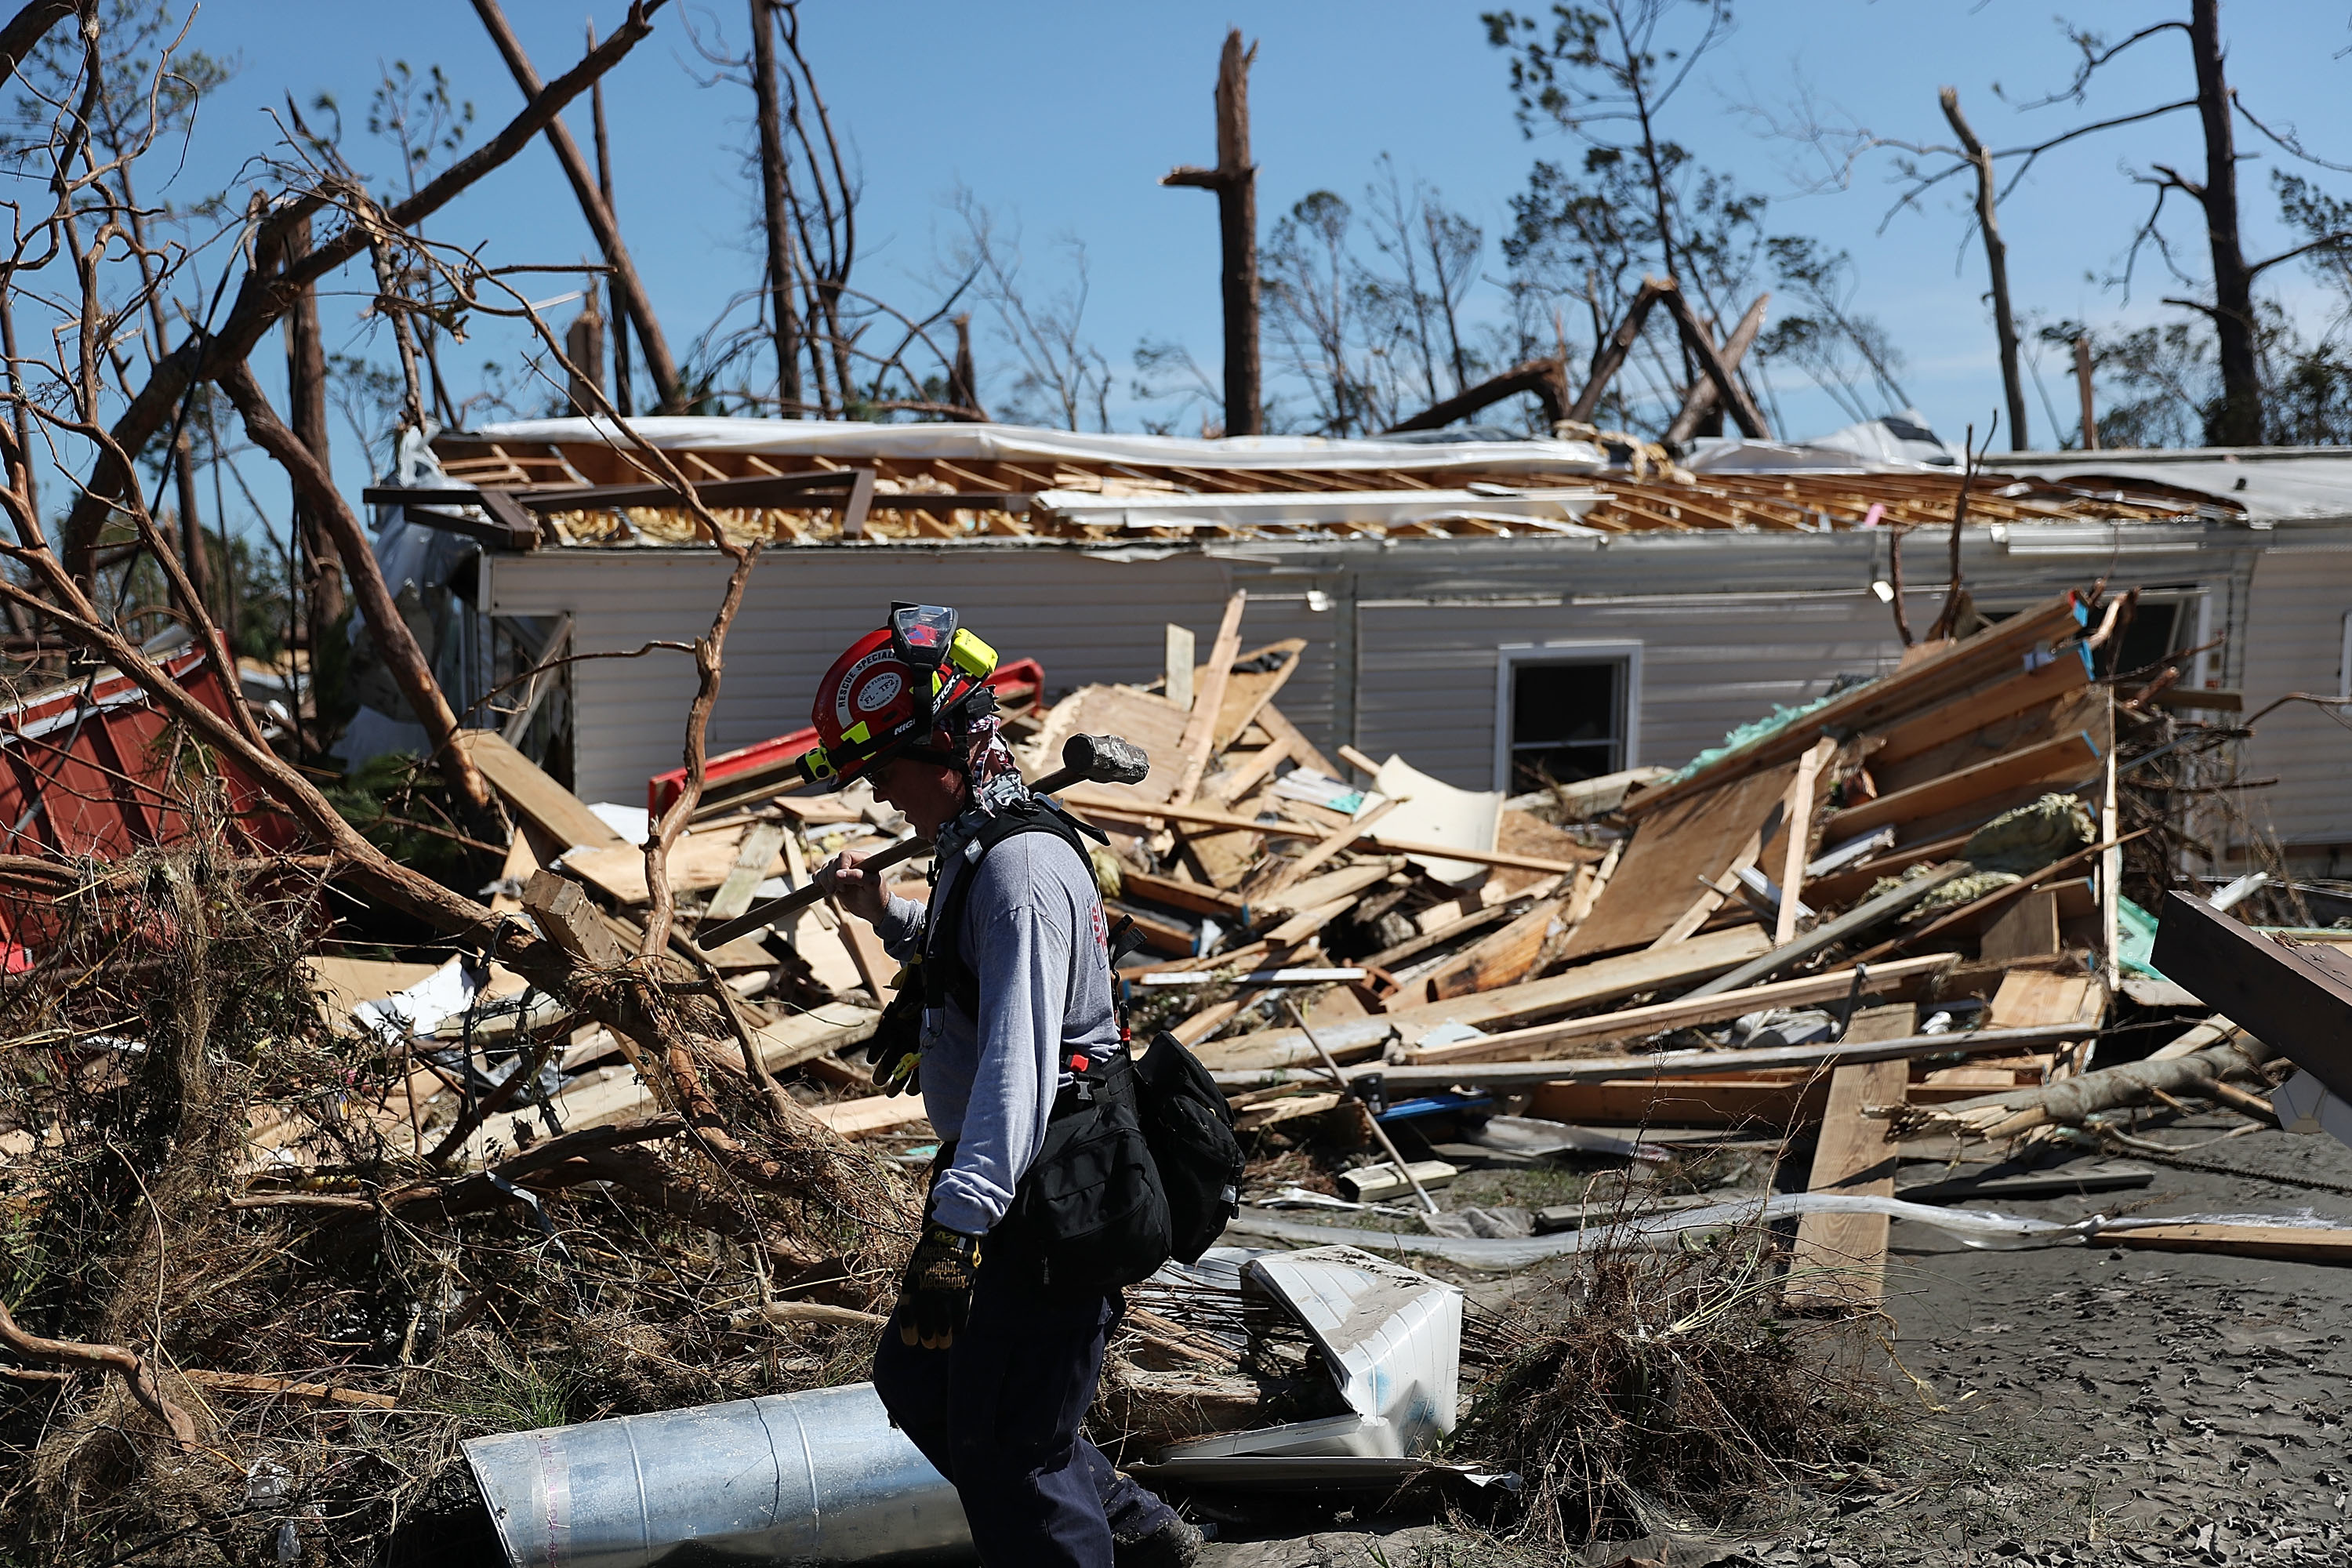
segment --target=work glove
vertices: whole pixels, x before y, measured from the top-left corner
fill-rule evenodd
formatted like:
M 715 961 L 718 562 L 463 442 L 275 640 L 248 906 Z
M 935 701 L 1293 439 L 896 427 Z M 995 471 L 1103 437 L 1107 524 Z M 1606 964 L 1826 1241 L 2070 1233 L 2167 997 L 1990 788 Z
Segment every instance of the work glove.
M 929 1350 L 949 1348 L 967 1320 L 980 1261 L 980 1239 L 951 1230 L 934 1220 L 927 1222 L 905 1272 L 895 1318 L 902 1344 Z
M 887 1005 L 865 1052 L 872 1081 L 887 1094 L 914 1093 L 919 1090 L 919 1064 L 921 1054 L 922 1005 L 919 980 L 912 978 L 910 966 L 900 970 L 895 994 Z

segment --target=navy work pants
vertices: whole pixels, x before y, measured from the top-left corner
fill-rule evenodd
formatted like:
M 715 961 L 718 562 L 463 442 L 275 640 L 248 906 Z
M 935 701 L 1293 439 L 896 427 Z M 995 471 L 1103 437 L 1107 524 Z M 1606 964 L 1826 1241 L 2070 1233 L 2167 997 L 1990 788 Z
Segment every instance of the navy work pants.
M 1108 1334 L 1122 1310 L 1118 1294 L 1073 1295 L 1044 1291 L 985 1251 L 968 1321 L 950 1348 L 929 1351 L 901 1342 L 897 1317 L 883 1330 L 873 1369 L 874 1384 L 892 1419 L 959 1492 L 977 1550 L 987 1568 L 1111 1568 L 1114 1539 L 1125 1542 L 1149 1536 L 1173 1516 L 1168 1504 L 1118 1470 L 1078 1430 L 1096 1392 Z

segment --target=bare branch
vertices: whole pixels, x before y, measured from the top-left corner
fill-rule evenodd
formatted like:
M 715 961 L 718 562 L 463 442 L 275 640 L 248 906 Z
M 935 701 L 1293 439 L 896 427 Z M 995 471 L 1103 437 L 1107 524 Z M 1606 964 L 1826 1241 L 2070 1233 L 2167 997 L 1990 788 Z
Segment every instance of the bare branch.
M 2081 102 L 2091 77 L 2100 68 L 2137 44 L 2167 30 L 2190 31 L 2189 24 L 2179 20 L 2168 20 L 2142 28 L 2110 47 L 2099 36 L 2080 30 L 2070 36 L 2084 58 L 2078 63 L 2074 78 L 2066 88 L 2045 98 L 2019 106 L 2029 110 L 2062 101 Z
M 31 1334 L 18 1325 L 5 1305 L 0 1303 L 0 1346 L 26 1361 L 112 1371 L 121 1377 L 136 1400 L 162 1421 L 173 1437 L 184 1444 L 194 1444 L 197 1430 L 188 1414 L 163 1394 L 148 1360 L 136 1352 L 119 1345 L 50 1339 Z
M 76 13 L 76 0 L 30 0 L 0 31 L 0 83 L 13 78 L 25 58 L 57 24 Z
M 197 330 L 163 363 L 111 426 L 114 442 L 122 453 L 134 458 L 167 423 L 191 381 L 212 378 L 221 368 L 247 361 L 305 283 L 316 283 L 365 249 L 366 231 L 354 226 L 333 237 L 297 262 L 246 273 L 227 318 L 215 333 Z M 411 229 L 528 146 L 565 106 L 651 33 L 650 16 L 666 0 L 633 0 L 629 14 L 613 34 L 569 71 L 555 79 L 496 136 L 385 214 L 392 228 Z M 121 462 L 102 459 L 69 513 L 64 530 L 66 563 L 84 574 L 109 509 L 127 480 Z M 279 226 L 319 211 L 329 200 L 323 192 L 297 193 L 272 208 L 257 239 L 257 253 L 270 256 Z

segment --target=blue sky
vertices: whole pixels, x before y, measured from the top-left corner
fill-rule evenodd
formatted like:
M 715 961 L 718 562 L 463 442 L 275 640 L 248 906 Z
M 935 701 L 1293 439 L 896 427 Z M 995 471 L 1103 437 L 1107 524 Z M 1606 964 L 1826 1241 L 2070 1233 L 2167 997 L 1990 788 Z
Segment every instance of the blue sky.
M 938 242 L 954 227 L 943 202 L 961 184 L 1021 227 L 1032 289 L 1049 289 L 1064 276 L 1056 238 L 1082 238 L 1092 264 L 1087 329 L 1126 385 L 1139 339 L 1174 339 L 1213 367 L 1220 333 L 1213 199 L 1155 184 L 1172 163 L 1211 161 L 1210 90 L 1223 33 L 1235 24 L 1260 43 L 1251 87 L 1263 225 L 1315 188 L 1358 195 L 1382 152 L 1486 226 L 1492 248 L 1533 157 L 1566 149 L 1523 138 L 1475 4 L 975 5 L 912 0 L 887 7 L 806 0 L 804 38 L 864 176 L 859 282 L 893 300 L 925 299 Z M 1948 439 L 2000 401 L 1979 249 L 1965 245 L 1959 186 L 1879 229 L 1892 194 L 1885 159 L 1864 162 L 1847 190 L 1820 190 L 1798 147 L 1766 135 L 1751 107 L 1780 111 L 1808 91 L 1822 114 L 1906 138 L 1944 139 L 1937 89 L 1950 82 L 1994 145 L 2037 138 L 2067 123 L 2186 95 L 2189 64 L 2178 33 L 2143 45 L 2103 79 L 2084 110 L 2011 108 L 2066 80 L 2073 54 L 2046 0 L 1740 0 L 1738 31 L 1671 109 L 1669 132 L 1774 202 L 1767 225 L 1851 249 L 1859 266 L 1858 308 L 1888 326 L 1907 360 L 1906 391 Z M 749 92 L 710 79 L 683 25 L 742 48 L 745 5 L 671 5 L 608 85 L 622 223 L 679 352 L 755 279 Z M 235 186 L 241 163 L 274 138 L 268 107 L 329 90 L 344 105 L 354 163 L 381 176 L 391 161 L 365 139 L 361 114 L 383 63 L 439 64 L 476 108 L 475 140 L 513 113 L 520 100 L 465 1 L 218 0 L 197 16 L 191 43 L 238 61 L 238 76 L 209 103 L 173 195 Z M 2192 115 L 2087 140 L 2046 160 L 2002 210 L 2020 309 L 2105 325 L 2174 319 L 2158 296 L 2186 290 L 2151 272 L 2129 299 L 2105 285 L 2148 200 L 2123 166 L 2202 161 Z M 2352 60 L 2342 4 L 2237 0 L 2223 8 L 2233 82 L 2266 121 L 2298 124 L 2326 154 L 2352 163 L 2337 105 Z M 580 260 L 593 249 L 551 153 L 537 146 L 433 220 L 431 233 L 503 263 Z M 622 13 L 614 0 L 509 0 L 509 12 L 544 76 L 575 59 L 589 16 L 608 27 Z M 2266 254 L 2280 237 L 2263 162 L 2245 174 L 2250 250 Z M 2116 35 L 2182 7 L 2083 0 L 2077 14 Z M 1825 397 L 1783 384 L 1790 434 L 1818 433 L 1843 421 Z M 325 302 L 330 342 L 381 355 L 342 297 Z M 516 339 L 488 322 L 460 363 L 515 356 Z M 2318 308 L 2306 275 L 2284 268 L 2267 283 Z M 2200 237 L 2183 215 L 2171 227 L 2193 268 Z M 2072 405 L 2056 360 L 2045 365 L 2052 399 Z M 2036 437 L 2052 434 L 2040 403 L 2028 395 Z M 1133 428 L 1138 412 L 1121 396 L 1113 419 Z M 2349 195 L 2352 176 L 2306 171 Z M 569 117 L 584 140 L 584 103 Z

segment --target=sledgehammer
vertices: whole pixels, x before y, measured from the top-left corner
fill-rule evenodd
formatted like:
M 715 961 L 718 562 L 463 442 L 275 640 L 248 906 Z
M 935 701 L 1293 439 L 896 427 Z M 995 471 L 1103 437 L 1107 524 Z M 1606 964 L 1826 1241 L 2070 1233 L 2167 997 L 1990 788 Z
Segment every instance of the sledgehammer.
M 1148 776 L 1150 760 L 1141 748 L 1116 736 L 1076 734 L 1066 742 L 1062 754 L 1064 766 L 1030 784 L 1032 794 L 1049 795 L 1080 783 L 1134 784 Z M 776 921 L 824 897 L 823 887 L 813 879 L 809 885 L 753 907 L 738 918 L 696 932 L 695 944 L 707 952 L 739 937 L 756 932 Z M 861 860 L 859 868 L 878 870 L 903 862 L 930 847 L 928 841 L 911 837 Z

